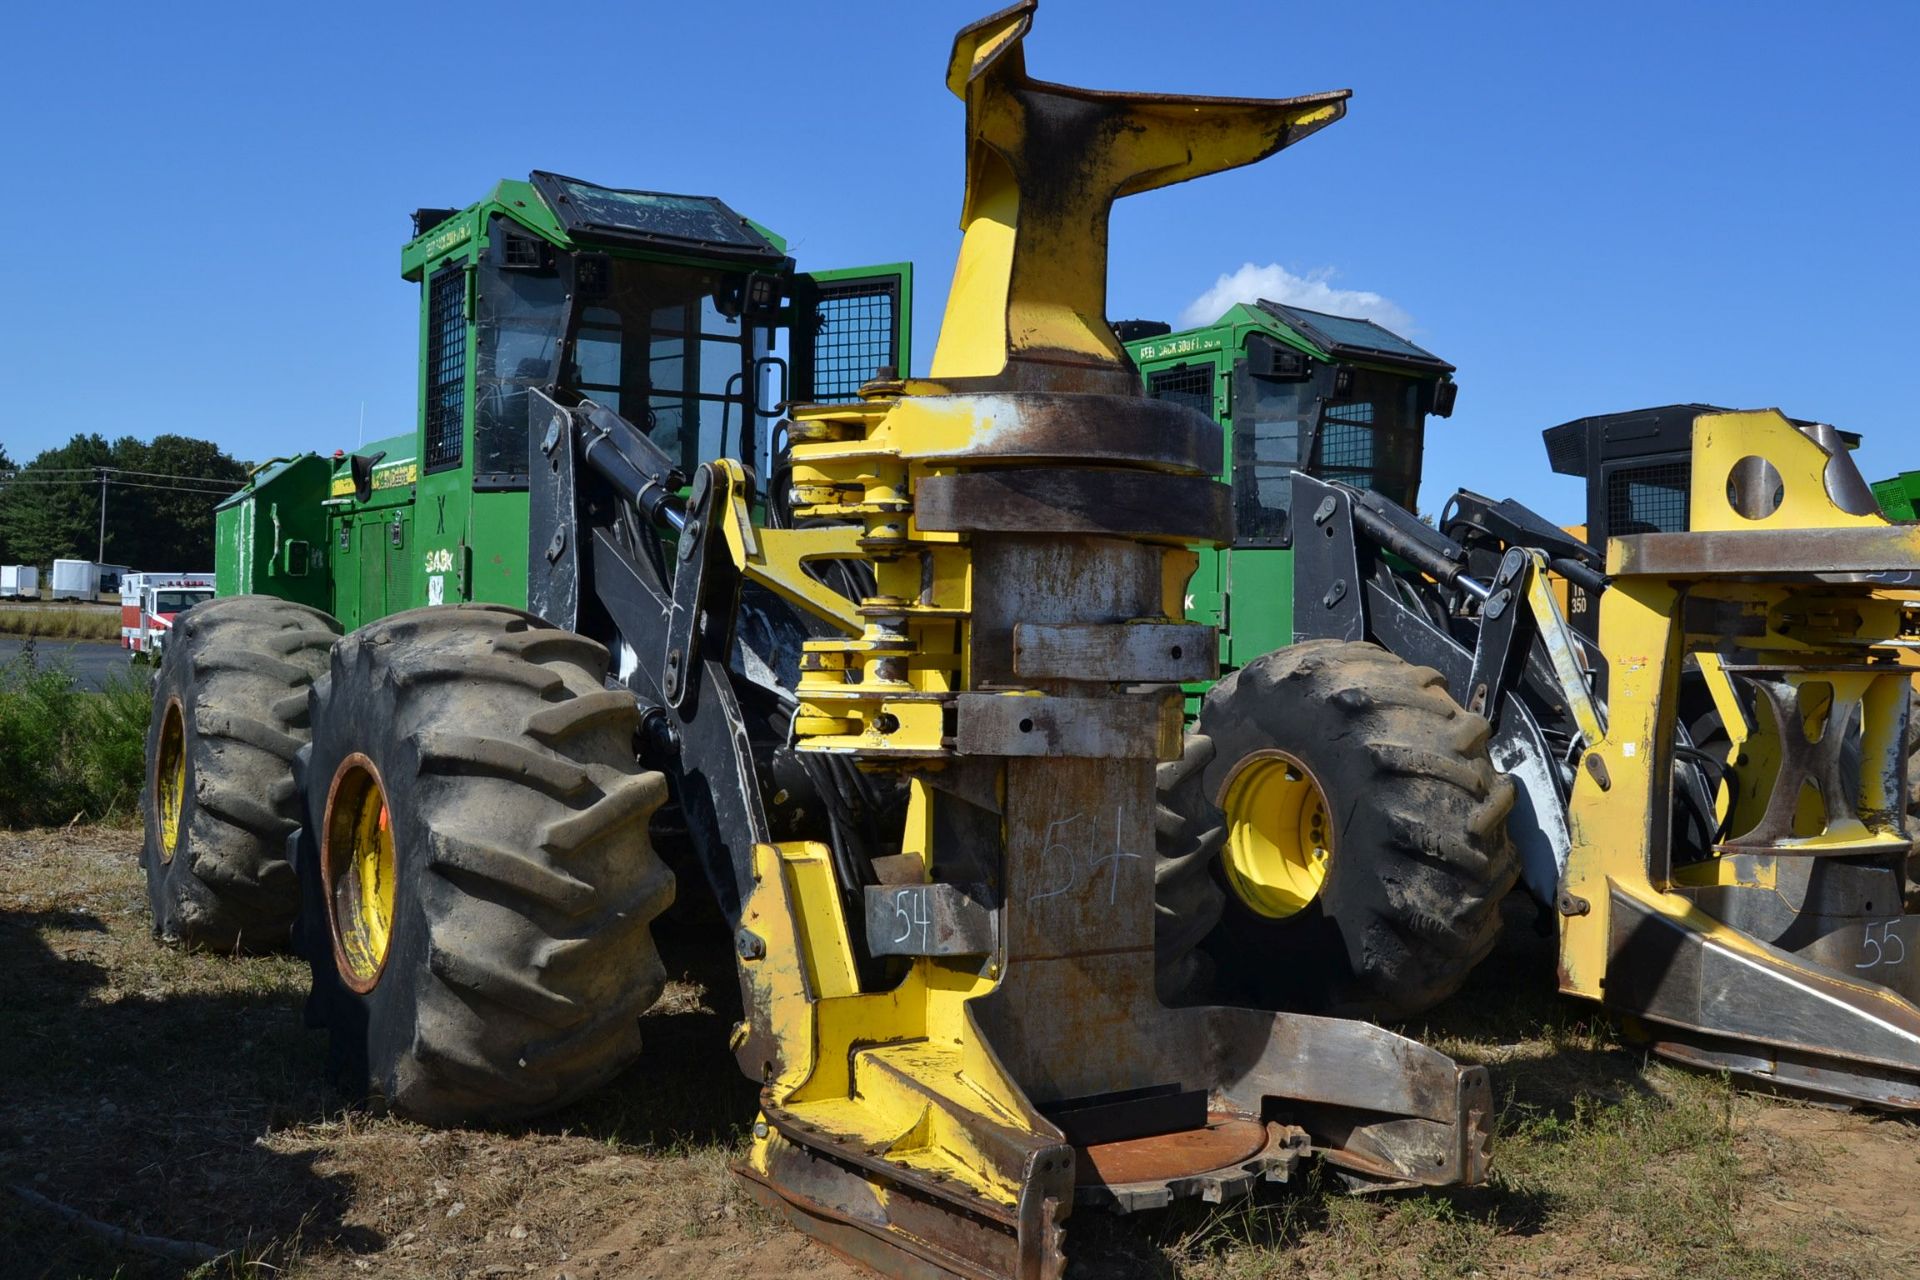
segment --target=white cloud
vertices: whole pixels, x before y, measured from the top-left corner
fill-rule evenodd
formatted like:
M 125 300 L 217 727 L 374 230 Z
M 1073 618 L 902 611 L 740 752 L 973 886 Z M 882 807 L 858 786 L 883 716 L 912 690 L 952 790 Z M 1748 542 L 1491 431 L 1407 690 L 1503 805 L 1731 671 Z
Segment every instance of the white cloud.
M 1403 336 L 1412 330 L 1412 316 L 1384 296 L 1371 291 L 1336 288 L 1331 283 L 1336 271 L 1329 267 L 1313 269 L 1304 276 L 1294 274 L 1276 262 L 1259 267 L 1249 261 L 1232 274 L 1221 274 L 1213 286 L 1193 301 L 1181 314 L 1179 325 L 1184 328 L 1213 324 L 1230 305 L 1266 299 L 1317 311 L 1371 320 Z

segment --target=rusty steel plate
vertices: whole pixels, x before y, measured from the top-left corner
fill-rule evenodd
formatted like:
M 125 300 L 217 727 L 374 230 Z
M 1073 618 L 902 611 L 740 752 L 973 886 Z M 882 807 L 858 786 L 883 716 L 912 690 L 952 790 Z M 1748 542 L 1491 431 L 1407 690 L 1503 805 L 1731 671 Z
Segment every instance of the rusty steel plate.
M 1889 526 L 1635 534 L 1609 540 L 1607 573 L 1611 575 L 1667 575 L 1705 578 L 1747 576 L 1771 579 L 1796 574 L 1909 574 L 1920 569 L 1920 543 L 1912 526 Z
M 1097 467 L 1060 468 L 1026 467 L 930 476 L 920 480 L 915 490 L 914 519 L 922 531 L 1025 534 L 1088 534 L 1127 538 L 1170 538 L 1185 542 L 1224 542 L 1231 534 L 1230 489 L 1208 477 Z
M 1179 700 L 1175 697 L 1152 694 L 1102 698 L 963 693 L 956 696 L 955 741 L 959 752 L 968 756 L 1159 760 L 1178 758 L 1180 750 Z
M 1186 1178 L 1234 1167 L 1258 1155 L 1268 1145 L 1267 1127 L 1258 1120 L 1224 1113 L 1213 1113 L 1204 1128 L 1076 1148 L 1076 1186 L 1115 1186 Z
M 1083 682 L 1136 683 L 1179 683 L 1214 679 L 1219 675 L 1218 644 L 1211 625 L 1152 621 L 1109 624 L 1019 622 L 1013 627 L 1013 665 L 1015 676 L 1033 680 L 1062 679 Z
M 922 395 L 903 400 L 897 409 L 900 457 L 918 460 L 954 459 L 975 466 L 984 458 L 1000 460 L 1065 460 L 1074 465 L 1121 464 L 1213 478 L 1223 462 L 1223 430 L 1213 419 L 1188 407 L 1140 396 L 1135 389 L 1126 394 L 1038 391 L 966 395 Z M 964 435 L 939 430 L 917 431 L 912 428 L 929 419 L 969 422 L 973 429 Z

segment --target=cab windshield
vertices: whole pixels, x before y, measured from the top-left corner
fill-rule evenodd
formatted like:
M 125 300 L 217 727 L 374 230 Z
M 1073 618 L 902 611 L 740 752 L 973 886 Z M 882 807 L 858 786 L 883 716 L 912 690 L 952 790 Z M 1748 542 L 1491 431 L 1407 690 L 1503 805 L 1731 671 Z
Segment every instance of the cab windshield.
M 209 598 L 211 593 L 203 592 L 166 590 L 156 592 L 154 600 L 153 612 L 163 614 L 175 614 Z
M 689 474 L 701 461 L 723 455 L 753 459 L 755 370 L 771 346 L 767 328 L 742 321 L 739 302 L 746 277 L 738 272 L 585 254 L 538 270 L 502 263 L 484 266 L 479 284 L 475 422 L 476 476 L 525 481 L 528 451 L 527 391 L 550 385 L 613 409 L 645 432 Z M 571 341 L 563 334 L 570 270 L 578 290 Z
M 1232 446 L 1236 545 L 1283 546 L 1291 544 L 1290 506 L 1293 471 L 1374 491 L 1411 510 L 1417 498 L 1422 427 L 1421 382 L 1378 370 L 1347 369 L 1345 391 L 1336 391 L 1336 370 L 1323 366 L 1310 379 L 1270 377 L 1249 373 L 1244 361 L 1237 364 Z
M 1419 472 L 1419 384 L 1409 379 L 1373 370 L 1355 370 L 1349 394 L 1323 404 L 1310 470 L 1317 477 L 1375 491 L 1404 507 L 1413 509 Z
M 763 335 L 743 325 L 736 302 L 740 279 L 691 268 L 613 259 L 607 289 L 582 303 L 571 360 L 562 370 L 561 385 L 616 411 L 642 429 L 688 473 L 701 461 L 723 455 L 752 458 L 749 420 L 754 356 L 764 354 Z

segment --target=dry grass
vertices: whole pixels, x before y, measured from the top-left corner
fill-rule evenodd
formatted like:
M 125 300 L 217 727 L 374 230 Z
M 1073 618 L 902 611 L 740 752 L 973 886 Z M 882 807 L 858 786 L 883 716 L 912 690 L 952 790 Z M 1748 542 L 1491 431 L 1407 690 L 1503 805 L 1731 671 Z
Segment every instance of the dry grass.
M 118 642 L 121 634 L 121 615 L 118 605 L 73 604 L 57 606 L 0 605 L 0 634 L 57 639 Z
M 671 971 L 682 975 L 647 1021 L 647 1060 L 593 1099 L 539 1124 L 507 1131 L 438 1131 L 352 1109 L 319 1083 L 320 1040 L 299 1023 L 304 967 L 284 958 L 182 954 L 148 939 L 132 835 L 96 828 L 0 835 L 0 1061 L 8 1096 L 0 1112 L 0 1188 L 13 1182 L 126 1228 L 235 1250 L 198 1277 L 572 1277 L 576 1280 L 854 1277 L 855 1271 L 755 1208 L 727 1171 L 755 1102 L 727 1052 L 729 959 L 696 909 L 678 907 L 661 932 Z M 1222 1209 L 1197 1205 L 1131 1219 L 1078 1214 L 1069 1233 L 1070 1275 L 1094 1280 L 1311 1280 L 1449 1277 L 1692 1278 L 1879 1277 L 1920 1274 L 1920 1134 L 1914 1127 L 1739 1095 L 1721 1081 L 1651 1065 L 1584 1010 L 1550 994 L 1550 954 L 1515 920 L 1512 949 L 1422 1031 L 1456 1054 L 1493 1067 L 1503 1129 L 1492 1186 L 1458 1193 L 1354 1198 L 1316 1180 Z M 0 1193 L 0 1273 L 30 1277 L 118 1276 L 135 1280 L 188 1275 L 182 1265 L 113 1251 Z

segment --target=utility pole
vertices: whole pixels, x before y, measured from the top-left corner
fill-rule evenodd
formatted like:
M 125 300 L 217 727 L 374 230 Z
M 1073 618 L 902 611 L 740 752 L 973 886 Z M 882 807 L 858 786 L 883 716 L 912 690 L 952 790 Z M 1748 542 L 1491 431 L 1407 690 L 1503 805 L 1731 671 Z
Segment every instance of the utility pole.
M 106 525 L 108 469 L 104 467 L 97 468 L 100 485 L 100 506 L 99 539 L 96 559 L 96 563 L 104 562 L 104 541 Z

